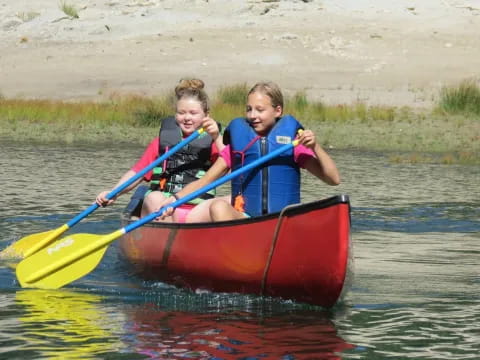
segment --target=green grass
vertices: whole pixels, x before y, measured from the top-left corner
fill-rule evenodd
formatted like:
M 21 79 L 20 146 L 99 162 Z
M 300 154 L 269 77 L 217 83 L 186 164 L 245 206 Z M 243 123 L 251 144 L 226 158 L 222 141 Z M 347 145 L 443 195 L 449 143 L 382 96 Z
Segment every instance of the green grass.
M 455 87 L 444 87 L 441 92 L 440 102 L 438 108 L 443 111 L 449 114 L 465 113 L 480 116 L 480 88 L 475 80 L 465 80 Z
M 319 141 L 326 149 L 353 149 L 383 151 L 391 153 L 391 162 L 433 162 L 446 164 L 457 163 L 480 163 L 480 118 L 474 111 L 475 89 L 470 87 L 467 91 L 462 86 L 442 90 L 442 94 L 449 93 L 449 100 L 458 95 L 461 99 L 469 98 L 468 105 L 457 107 L 450 106 L 447 112 L 443 96 L 434 109 L 415 110 L 407 107 L 371 106 L 361 103 L 332 105 L 311 101 L 301 92 L 285 99 L 285 112 L 294 115 L 308 128 L 313 128 Z M 153 97 L 114 94 L 102 102 L 87 101 L 73 102 L 38 100 L 10 99 L 0 96 L 0 140 L 77 143 L 97 143 L 120 142 L 147 144 L 157 132 L 160 120 L 166 116 L 174 113 L 172 95 Z M 234 118 L 245 114 L 246 84 L 221 87 L 212 97 L 211 116 L 224 125 Z
M 65 1 L 61 1 L 59 5 L 60 9 L 68 16 L 72 18 L 79 18 L 78 11 L 74 5 L 70 4 Z
M 246 83 L 241 83 L 243 84 L 238 84 L 230 86 L 224 86 L 219 88 L 216 95 L 216 103 L 221 104 L 237 106 L 245 107 L 246 98 L 248 93 L 249 89 Z

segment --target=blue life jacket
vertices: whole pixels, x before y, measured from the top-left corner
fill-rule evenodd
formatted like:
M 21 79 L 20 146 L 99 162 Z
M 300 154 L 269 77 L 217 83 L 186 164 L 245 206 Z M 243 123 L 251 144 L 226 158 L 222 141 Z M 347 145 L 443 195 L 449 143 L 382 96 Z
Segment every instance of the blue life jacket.
M 236 195 L 243 195 L 245 203 L 245 212 L 251 216 L 257 216 L 268 213 L 279 211 L 287 205 L 300 202 L 300 169 L 294 161 L 293 147 L 275 158 L 232 180 L 232 205 Z M 295 137 L 298 130 L 304 128 L 292 115 L 286 115 L 279 119 L 266 137 L 259 136 L 250 125 L 246 118 L 237 118 L 231 121 L 225 132 L 230 134 L 230 140 L 232 163 L 232 171 L 250 163 L 264 155 L 292 141 Z
M 161 164 L 154 168 L 152 178 L 150 184 L 150 190 L 159 190 L 169 194 L 173 194 L 179 192 L 185 185 L 202 177 L 211 165 L 211 154 L 212 138 L 206 133 L 202 133 L 201 135 L 172 155 Z M 170 116 L 162 120 L 159 135 L 159 155 L 163 154 L 182 140 L 182 132 L 174 117 Z M 212 190 L 191 201 L 188 203 L 196 204 L 203 200 L 211 198 L 215 196 L 215 190 Z

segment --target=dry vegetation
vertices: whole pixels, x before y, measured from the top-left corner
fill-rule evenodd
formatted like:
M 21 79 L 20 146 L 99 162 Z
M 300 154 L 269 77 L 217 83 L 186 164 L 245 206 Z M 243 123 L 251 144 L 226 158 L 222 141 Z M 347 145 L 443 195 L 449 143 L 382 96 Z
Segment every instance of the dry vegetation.
M 316 130 L 323 145 L 328 148 L 345 149 L 358 149 L 401 152 L 403 154 L 391 156 L 391 161 L 399 162 L 480 163 L 480 90 L 473 81 L 462 82 L 458 87 L 444 88 L 437 106 L 430 110 L 416 110 L 406 107 L 380 106 L 368 106 L 362 103 L 331 105 L 309 101 L 303 92 L 286 99 L 286 112 L 294 115 L 307 126 Z M 160 120 L 173 112 L 172 99 L 169 94 L 154 98 L 113 94 L 106 102 L 73 102 L 34 100 L 0 99 L 0 139 L 47 142 L 124 142 L 146 144 L 156 131 Z M 246 84 L 221 87 L 212 99 L 212 116 L 225 125 L 231 119 L 244 113 L 244 105 L 247 88 Z

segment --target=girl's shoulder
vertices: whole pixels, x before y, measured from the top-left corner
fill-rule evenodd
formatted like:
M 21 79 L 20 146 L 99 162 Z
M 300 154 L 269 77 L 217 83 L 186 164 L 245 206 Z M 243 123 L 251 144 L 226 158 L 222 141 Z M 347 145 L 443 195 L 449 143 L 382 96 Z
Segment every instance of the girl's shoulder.
M 160 142 L 160 140 L 158 136 L 153 139 L 152 139 L 145 150 L 145 152 L 158 154 L 159 150 Z

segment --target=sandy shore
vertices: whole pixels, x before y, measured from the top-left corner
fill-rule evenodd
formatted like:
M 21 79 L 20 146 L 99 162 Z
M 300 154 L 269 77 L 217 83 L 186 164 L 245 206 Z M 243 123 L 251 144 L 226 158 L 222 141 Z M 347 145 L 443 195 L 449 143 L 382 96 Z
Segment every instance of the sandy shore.
M 331 103 L 348 103 L 359 100 L 371 104 L 386 104 L 430 107 L 442 86 L 455 84 L 466 78 L 480 79 L 480 0 L 401 0 L 388 2 L 383 0 L 305 0 L 301 1 L 219 0 L 65 0 L 78 9 L 78 18 L 68 17 L 60 8 L 60 2 L 49 0 L 0 0 L 0 94 L 5 97 L 68 99 L 102 99 L 114 92 L 154 95 L 171 89 L 181 77 L 194 76 L 205 80 L 208 91 L 213 93 L 219 86 L 245 82 L 250 85 L 259 80 L 269 79 L 278 82 L 288 95 L 303 89 L 310 98 Z

